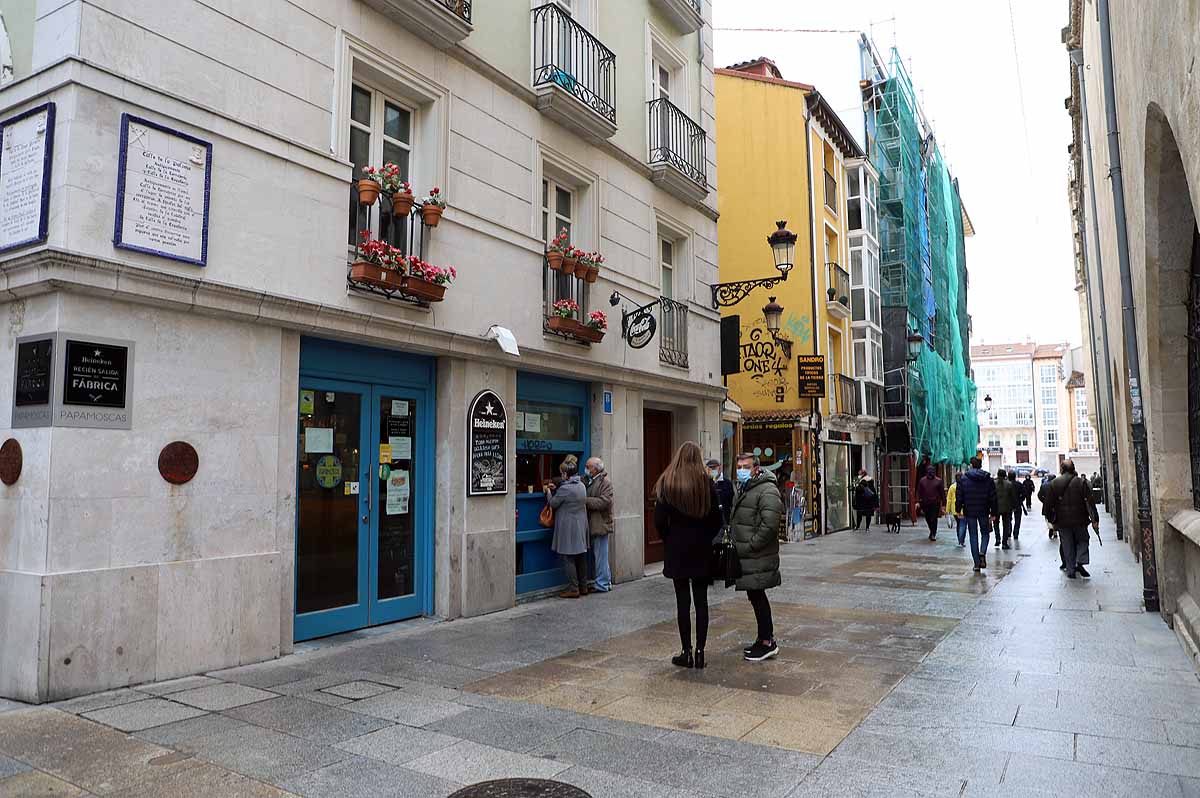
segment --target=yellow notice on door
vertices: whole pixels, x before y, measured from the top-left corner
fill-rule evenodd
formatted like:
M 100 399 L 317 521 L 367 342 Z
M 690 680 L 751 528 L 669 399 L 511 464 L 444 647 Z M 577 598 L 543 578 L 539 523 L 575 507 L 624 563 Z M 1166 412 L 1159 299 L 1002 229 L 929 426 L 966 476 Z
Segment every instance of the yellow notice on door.
M 314 414 L 314 402 L 315 400 L 314 391 L 310 390 L 303 390 L 300 392 L 299 411 L 300 414 Z
M 382 464 L 390 464 L 392 460 L 392 448 L 390 444 L 384 443 L 379 445 L 379 462 Z

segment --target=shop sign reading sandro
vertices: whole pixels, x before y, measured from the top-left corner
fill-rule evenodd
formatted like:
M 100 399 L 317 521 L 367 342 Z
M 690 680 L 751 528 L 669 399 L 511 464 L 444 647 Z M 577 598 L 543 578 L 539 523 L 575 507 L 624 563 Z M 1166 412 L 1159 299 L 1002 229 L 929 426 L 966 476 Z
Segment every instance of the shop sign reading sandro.
M 504 404 L 496 393 L 490 390 L 484 390 L 475 397 L 470 406 L 468 414 L 468 496 L 502 495 L 507 493 L 507 417 Z

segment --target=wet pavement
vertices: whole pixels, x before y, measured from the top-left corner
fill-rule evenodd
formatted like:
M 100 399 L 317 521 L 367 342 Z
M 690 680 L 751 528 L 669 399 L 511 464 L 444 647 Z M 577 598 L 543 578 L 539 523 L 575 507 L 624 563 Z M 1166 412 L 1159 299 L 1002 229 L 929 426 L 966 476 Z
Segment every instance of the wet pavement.
M 655 576 L 578 600 L 547 600 L 477 619 L 402 624 L 300 645 L 297 653 L 277 661 L 34 707 L 0 701 L 0 796 L 447 796 L 466 785 L 502 778 L 546 779 L 576 785 L 595 798 L 791 796 L 1103 796 L 1200 797 L 1200 681 L 1169 627 L 1140 608 L 1140 570 L 1106 519 L 1103 548 L 1092 543 L 1092 579 L 1069 581 L 1058 571 L 1056 547 L 1037 516 L 1029 516 L 1018 549 L 989 551 L 987 574 L 973 574 L 969 555 L 945 526 L 932 544 L 921 526 L 903 526 L 900 535 L 848 531 L 783 548 L 784 586 L 770 592 L 782 654 L 766 664 L 745 663 L 739 651 L 753 634 L 753 615 L 743 595 L 714 587 L 707 670 L 686 672 L 668 663 L 678 648 L 671 585 Z

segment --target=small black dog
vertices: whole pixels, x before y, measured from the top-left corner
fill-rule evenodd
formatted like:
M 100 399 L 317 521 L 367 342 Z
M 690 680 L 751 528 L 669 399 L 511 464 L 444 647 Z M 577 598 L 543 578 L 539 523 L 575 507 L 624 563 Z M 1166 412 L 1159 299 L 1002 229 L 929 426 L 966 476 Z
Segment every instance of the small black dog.
M 887 513 L 885 516 L 885 521 L 887 525 L 887 532 L 895 534 L 900 534 L 901 515 L 898 513 Z

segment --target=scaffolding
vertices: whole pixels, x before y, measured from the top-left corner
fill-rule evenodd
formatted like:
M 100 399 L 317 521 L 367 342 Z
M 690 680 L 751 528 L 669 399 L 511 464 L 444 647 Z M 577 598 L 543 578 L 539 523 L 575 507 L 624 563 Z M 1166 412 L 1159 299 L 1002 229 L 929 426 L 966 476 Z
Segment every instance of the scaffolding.
M 957 187 L 915 99 L 912 83 L 894 47 L 885 70 L 880 64 L 864 85 L 864 103 L 869 154 L 880 175 L 881 285 L 882 302 L 897 329 L 888 330 L 896 341 L 918 332 L 925 341 L 915 363 L 894 363 L 897 347 L 890 348 L 893 362 L 885 362 L 893 395 L 907 395 L 907 446 L 921 458 L 936 463 L 962 464 L 975 454 L 978 438 L 974 385 L 969 375 L 969 318 L 966 312 L 966 278 L 963 215 Z

